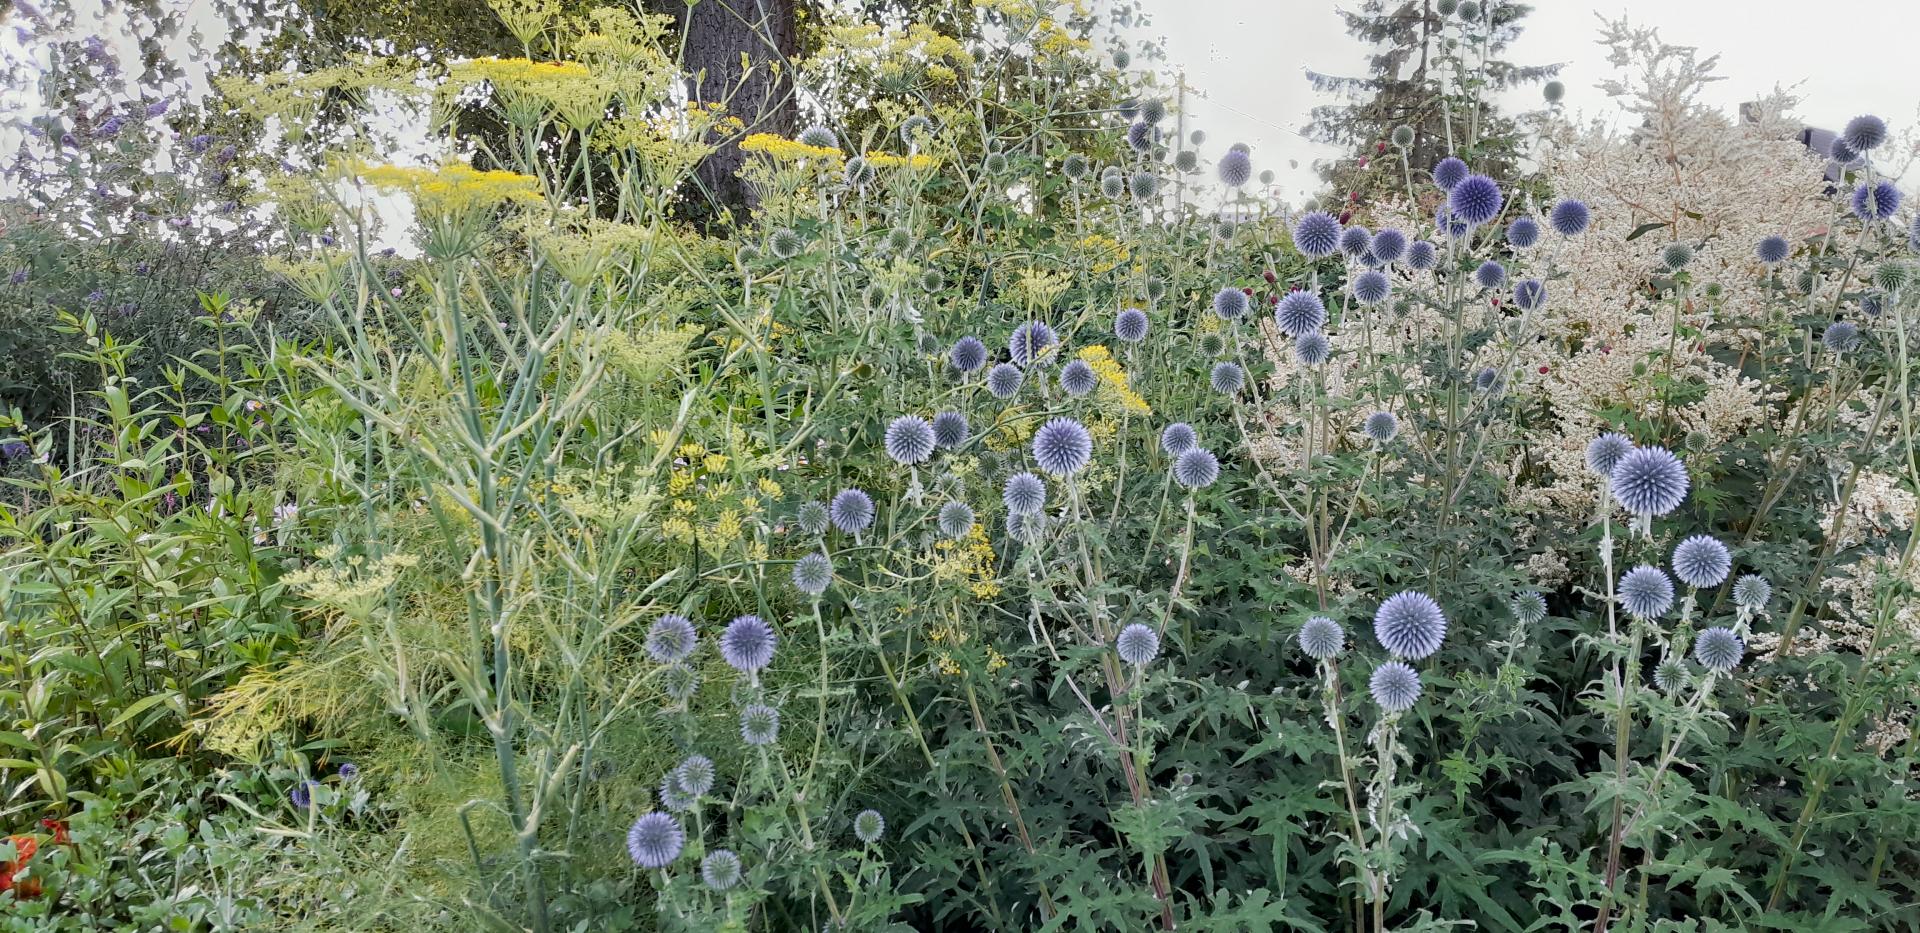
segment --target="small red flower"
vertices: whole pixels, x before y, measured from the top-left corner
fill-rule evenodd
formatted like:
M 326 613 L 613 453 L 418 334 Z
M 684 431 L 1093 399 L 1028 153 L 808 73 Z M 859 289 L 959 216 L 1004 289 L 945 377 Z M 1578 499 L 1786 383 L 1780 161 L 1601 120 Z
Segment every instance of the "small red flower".
M 1277 277 L 1273 271 L 1268 270 L 1263 273 L 1263 276 L 1266 282 L 1271 285 L 1277 283 Z
M 1369 163 L 1369 159 L 1363 157 L 1358 160 L 1358 167 L 1362 169 L 1366 168 Z
M 1385 153 L 1387 145 L 1385 141 L 1378 141 L 1376 144 L 1376 154 Z
M 1538 372 L 1541 374 L 1547 374 L 1550 370 L 1550 366 L 1543 365 L 1538 368 Z

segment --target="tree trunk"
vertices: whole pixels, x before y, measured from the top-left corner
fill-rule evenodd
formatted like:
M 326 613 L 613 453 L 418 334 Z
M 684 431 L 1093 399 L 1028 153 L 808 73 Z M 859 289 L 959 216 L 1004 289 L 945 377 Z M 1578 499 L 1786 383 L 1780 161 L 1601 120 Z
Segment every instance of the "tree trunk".
M 795 0 L 699 0 L 679 16 L 686 40 L 683 64 L 693 83 L 691 97 L 698 102 L 719 104 L 745 124 L 745 132 L 791 133 L 798 112 L 791 80 L 796 44 Z M 729 135 L 696 169 L 695 177 L 712 201 L 715 212 L 744 213 L 753 207 L 753 193 L 737 175 L 746 158 Z

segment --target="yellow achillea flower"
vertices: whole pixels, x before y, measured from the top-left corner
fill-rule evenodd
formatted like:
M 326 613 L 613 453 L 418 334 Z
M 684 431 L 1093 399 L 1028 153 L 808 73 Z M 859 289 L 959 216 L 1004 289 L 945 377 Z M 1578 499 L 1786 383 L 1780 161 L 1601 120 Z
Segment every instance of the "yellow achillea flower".
M 1148 403 L 1130 387 L 1127 375 L 1105 346 L 1097 344 L 1082 348 L 1077 355 L 1093 369 L 1100 381 L 1099 399 L 1108 406 L 1117 406 L 1130 414 L 1150 415 L 1152 410 Z
M 739 148 L 744 151 L 763 154 L 777 161 L 797 161 L 807 159 L 819 159 L 836 165 L 844 160 L 844 152 L 838 148 L 813 146 L 773 134 L 755 133 L 740 141 Z

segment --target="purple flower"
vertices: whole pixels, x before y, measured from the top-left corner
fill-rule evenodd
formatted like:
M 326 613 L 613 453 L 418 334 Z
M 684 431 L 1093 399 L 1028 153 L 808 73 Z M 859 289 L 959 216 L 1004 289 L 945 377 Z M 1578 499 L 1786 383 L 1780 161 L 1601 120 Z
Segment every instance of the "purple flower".
M 1503 203 L 1503 198 L 1497 184 L 1491 179 L 1483 175 L 1469 175 L 1451 188 L 1449 193 L 1448 206 L 1453 216 L 1459 220 L 1475 226 L 1487 223 L 1497 216 Z

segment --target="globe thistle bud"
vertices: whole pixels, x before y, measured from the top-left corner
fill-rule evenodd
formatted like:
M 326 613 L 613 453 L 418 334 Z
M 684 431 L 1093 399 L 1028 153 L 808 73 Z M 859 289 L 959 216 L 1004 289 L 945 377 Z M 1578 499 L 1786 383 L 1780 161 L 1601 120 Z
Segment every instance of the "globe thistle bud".
M 1228 345 L 1226 334 L 1219 332 L 1209 332 L 1201 335 L 1198 345 L 1202 356 L 1209 358 L 1218 357 L 1227 351 Z
M 1788 258 L 1791 248 L 1789 241 L 1784 237 L 1776 235 L 1770 235 L 1761 239 L 1756 247 L 1755 256 L 1760 262 L 1770 265 L 1778 264 Z
M 871 525 L 875 517 L 875 506 L 870 496 L 858 488 L 847 488 L 834 495 L 828 508 L 830 523 L 844 533 L 856 533 L 864 530 Z
M 1245 372 L 1237 363 L 1230 361 L 1222 361 L 1214 365 L 1210 373 L 1210 386 L 1215 392 L 1225 395 L 1237 395 L 1245 385 Z
M 949 361 L 953 367 L 963 373 L 970 373 L 978 370 L 985 364 L 988 353 L 986 346 L 977 337 L 967 336 L 957 341 L 949 351 Z
M 1176 170 L 1184 174 L 1190 174 L 1198 170 L 1198 154 L 1192 150 L 1181 150 L 1175 154 L 1173 163 Z
M 1322 334 L 1315 331 L 1297 336 L 1294 342 L 1294 358 L 1299 364 L 1310 367 L 1316 367 L 1322 365 L 1330 355 L 1331 346 L 1329 340 Z
M 1914 280 L 1914 270 L 1910 263 L 1898 259 L 1885 261 L 1875 268 L 1872 278 L 1874 285 L 1889 293 L 1899 292 Z
M 1331 256 L 1338 248 L 1341 229 L 1339 221 L 1324 211 L 1313 211 L 1302 216 L 1294 226 L 1292 234 L 1295 247 L 1305 258 L 1316 259 Z
M 1660 256 L 1660 264 L 1669 271 L 1677 272 L 1691 263 L 1694 254 L 1692 248 L 1685 244 L 1676 242 L 1666 245 L 1662 250 Z
M 1491 367 L 1484 367 L 1475 374 L 1474 385 L 1477 391 L 1488 393 L 1497 391 L 1501 386 L 1501 377 L 1497 370 Z
M 1134 173 L 1128 180 L 1128 191 L 1134 198 L 1142 200 L 1152 198 L 1159 190 L 1159 178 L 1150 172 L 1142 170 Z
M 1208 138 L 1206 133 L 1202 130 L 1197 129 L 1190 132 L 1188 138 L 1188 142 L 1194 146 L 1198 146 L 1204 143 Z
M 1114 331 L 1116 338 L 1126 343 L 1139 343 L 1145 339 L 1149 331 L 1149 320 L 1144 311 L 1136 308 L 1122 310 L 1115 320 Z
M 739 857 L 729 849 L 714 849 L 703 858 L 701 865 L 701 877 L 704 884 L 711 890 L 718 892 L 729 890 L 739 884 L 742 877 L 742 867 Z
M 852 826 L 855 836 L 862 842 L 869 845 L 877 843 L 884 834 L 886 820 L 874 809 L 865 809 L 855 816 Z
M 794 230 L 782 228 L 771 232 L 768 241 L 768 250 L 776 259 L 789 260 L 800 254 L 805 248 L 804 239 Z
M 919 283 L 922 290 L 931 293 L 940 291 L 944 286 L 944 278 L 938 269 L 926 269 L 921 273 Z
M 699 674 L 683 663 L 675 663 L 662 668 L 660 675 L 661 691 L 669 698 L 677 702 L 686 702 L 696 691 L 700 683 Z
M 1323 661 L 1336 657 L 1344 648 L 1345 634 L 1341 626 L 1330 618 L 1323 616 L 1311 616 L 1302 626 L 1297 637 L 1302 651 L 1310 657 Z
M 843 173 L 844 180 L 850 188 L 863 188 L 872 183 L 876 175 L 876 171 L 869 161 L 863 156 L 854 156 L 847 160 Z
M 1408 590 L 1394 595 L 1382 603 L 1374 617 L 1375 634 L 1383 646 L 1397 656 L 1415 660 L 1423 659 L 1437 651 L 1443 642 L 1449 623 L 1437 602 L 1424 593 Z
M 936 131 L 931 121 L 923 115 L 915 114 L 908 117 L 902 122 L 899 132 L 902 142 L 911 145 L 915 144 L 919 137 L 931 135 Z
M 1543 87 L 1543 99 L 1550 104 L 1557 104 L 1563 100 L 1565 93 L 1565 85 L 1557 80 L 1549 80 Z
M 1103 175 L 1099 184 L 1102 195 L 1110 199 L 1118 199 L 1126 193 L 1126 181 L 1123 176 L 1115 174 L 1113 175 Z
M 833 578 L 833 567 L 831 561 L 826 555 L 819 553 L 807 554 L 796 562 L 792 569 L 792 581 L 796 589 L 810 596 L 820 596 L 830 585 Z
M 1303 290 L 1290 292 L 1282 298 L 1275 309 L 1275 323 L 1282 332 L 1295 336 L 1320 330 L 1327 321 L 1327 310 L 1320 298 L 1312 292 Z
M 1173 478 L 1181 487 L 1189 489 L 1198 489 L 1210 486 L 1217 480 L 1219 473 L 1219 465 L 1216 456 L 1206 449 L 1195 446 L 1182 451 L 1176 459 L 1173 468 Z
M 1114 68 L 1125 70 L 1130 65 L 1131 59 L 1130 53 L 1123 49 L 1113 51 L 1111 58 Z
M 1047 494 L 1044 481 L 1030 471 L 1010 475 L 1003 486 L 1002 499 L 1008 513 L 1022 515 L 1036 514 L 1044 510 Z
M 1090 166 L 1085 157 L 1077 153 L 1072 153 L 1065 157 L 1062 163 L 1061 170 L 1063 175 L 1070 180 L 1078 181 L 1084 178 L 1090 171 Z
M 1064 478 L 1080 472 L 1090 461 L 1092 450 L 1092 434 L 1079 422 L 1070 418 L 1053 418 L 1035 432 L 1031 447 L 1035 461 L 1043 471 L 1057 478 Z
M 1176 457 L 1195 446 L 1197 442 L 1197 433 L 1188 423 L 1176 422 L 1166 426 L 1161 433 L 1160 442 L 1163 452 L 1170 456 Z
M 1765 578 L 1755 574 L 1746 574 L 1737 579 L 1732 591 L 1733 599 L 1737 607 L 1748 610 L 1757 610 L 1765 607 L 1772 597 L 1772 586 Z
M 1434 165 L 1431 174 L 1436 185 L 1442 189 L 1449 191 L 1469 175 L 1470 171 L 1465 162 L 1453 156 L 1449 156 Z
M 1216 169 L 1220 181 L 1229 188 L 1241 188 L 1251 180 L 1252 172 L 1250 157 L 1247 153 L 1236 149 L 1228 152 L 1217 161 Z
M 740 717 L 740 729 L 742 741 L 749 746 L 764 747 L 777 741 L 779 729 L 779 714 L 777 709 L 763 704 L 750 704 L 742 709 Z
M 1852 196 L 1850 204 L 1853 215 L 1864 222 L 1883 221 L 1893 216 L 1900 206 L 1902 195 L 1892 181 L 1880 180 L 1875 182 L 1864 183 L 1857 187 Z
M 1367 416 L 1363 424 L 1363 433 L 1378 444 L 1384 444 L 1390 441 L 1397 435 L 1398 419 L 1392 412 L 1377 411 Z
M 831 130 L 823 126 L 816 124 L 803 129 L 796 138 L 798 142 L 811 147 L 827 149 L 836 149 L 840 147 L 836 134 Z
M 1868 152 L 1878 147 L 1888 139 L 1888 129 L 1886 124 L 1881 118 L 1871 115 L 1861 115 L 1850 120 L 1845 126 L 1840 136 L 1850 148 L 1858 152 Z
M 1158 656 L 1160 645 L 1160 638 L 1153 628 L 1141 623 L 1132 623 L 1122 629 L 1115 641 L 1115 650 L 1123 662 L 1138 667 L 1151 663 Z
M 1507 275 L 1505 267 L 1497 261 L 1489 260 L 1482 263 L 1475 271 L 1475 281 L 1480 287 L 1488 289 L 1497 288 L 1505 282 Z
M 674 769 L 673 775 L 681 789 L 696 798 L 706 796 L 713 788 L 716 778 L 716 770 L 712 760 L 702 755 L 695 754 L 687 757 Z
M 809 501 L 799 506 L 796 512 L 796 522 L 805 534 L 817 536 L 823 534 L 827 529 L 830 523 L 829 507 L 817 501 Z
M 1412 707 L 1422 694 L 1422 685 L 1418 673 L 1411 667 L 1398 661 L 1388 661 L 1378 666 L 1370 677 L 1369 691 L 1376 704 L 1389 714 L 1401 713 Z
M 1635 515 L 1644 516 L 1664 515 L 1676 508 L 1685 497 L 1689 488 L 1689 478 L 1685 467 L 1677 457 L 1663 447 L 1653 446 L 1635 449 L 1622 456 L 1609 474 L 1611 491 L 1615 499 Z
M 1646 619 L 1657 618 L 1671 607 L 1674 596 L 1674 586 L 1666 574 L 1657 568 L 1647 565 L 1639 565 L 1625 573 L 1620 579 L 1617 586 L 1617 597 L 1620 605 L 1637 618 Z
M 1717 586 L 1727 577 L 1731 567 L 1731 556 L 1726 546 L 1715 538 L 1705 535 L 1695 535 L 1682 540 L 1674 549 L 1671 561 L 1674 575 L 1690 586 L 1697 588 Z
M 1456 11 L 1458 7 L 1458 0 L 1437 0 L 1435 6 L 1435 10 L 1438 15 L 1443 17 L 1452 16 Z
M 1068 395 L 1077 398 L 1085 396 L 1098 385 L 1098 376 L 1089 364 L 1082 360 L 1075 359 L 1061 369 L 1058 380 L 1061 387 Z
M 1164 280 L 1156 276 L 1148 279 L 1145 284 L 1145 297 L 1151 301 L 1157 301 L 1165 296 L 1167 286 Z
M 1660 662 L 1655 669 L 1652 676 L 1654 686 L 1663 693 L 1674 694 L 1684 689 L 1691 682 L 1691 677 L 1685 665 L 1677 660 L 1668 659 Z
M 949 539 L 960 539 L 970 531 L 975 521 L 975 516 L 971 507 L 961 501 L 949 501 L 942 506 L 937 515 L 937 525 L 941 533 Z
M 1261 185 L 1266 186 L 1272 185 L 1277 178 L 1273 170 L 1264 170 L 1259 173 L 1258 178 Z
M 1392 144 L 1403 149 L 1411 146 L 1415 140 L 1415 130 L 1411 126 L 1403 124 L 1394 128 L 1391 135 Z
M 1584 202 L 1573 199 L 1563 199 L 1555 204 L 1549 214 L 1549 223 L 1557 233 L 1564 237 L 1573 237 L 1585 232 L 1591 221 L 1591 210 Z
M 1480 19 L 1481 8 L 1479 3 L 1474 0 L 1461 0 L 1458 11 L 1463 20 L 1473 21 Z
M 1242 289 L 1230 286 L 1221 289 L 1213 296 L 1212 308 L 1215 315 L 1223 320 L 1236 320 L 1246 313 L 1248 305 L 1248 297 Z
M 1696 660 L 1711 671 L 1724 674 L 1737 667 L 1745 652 L 1744 644 L 1734 632 L 1724 627 L 1712 627 L 1702 631 L 1696 639 L 1694 652 Z
M 1509 609 L 1517 621 L 1526 626 L 1536 626 L 1546 618 L 1548 608 L 1544 598 L 1540 593 L 1532 591 L 1522 591 L 1514 594 L 1509 601 Z
M 987 154 L 982 163 L 982 169 L 985 174 L 992 175 L 1000 175 L 1006 173 L 1010 166 L 1009 158 L 1003 153 L 995 151 Z
M 1414 242 L 1409 246 L 1406 259 L 1408 267 L 1418 271 L 1427 271 L 1436 267 L 1438 259 L 1437 249 L 1434 243 L 1424 240 Z
M 893 227 L 885 234 L 884 245 L 887 250 L 894 253 L 904 253 L 911 249 L 914 239 L 912 231 L 904 227 Z
M 924 418 L 908 415 L 895 418 L 886 428 L 883 440 L 885 450 L 889 457 L 901 465 L 916 465 L 928 459 L 936 447 L 935 431 Z

